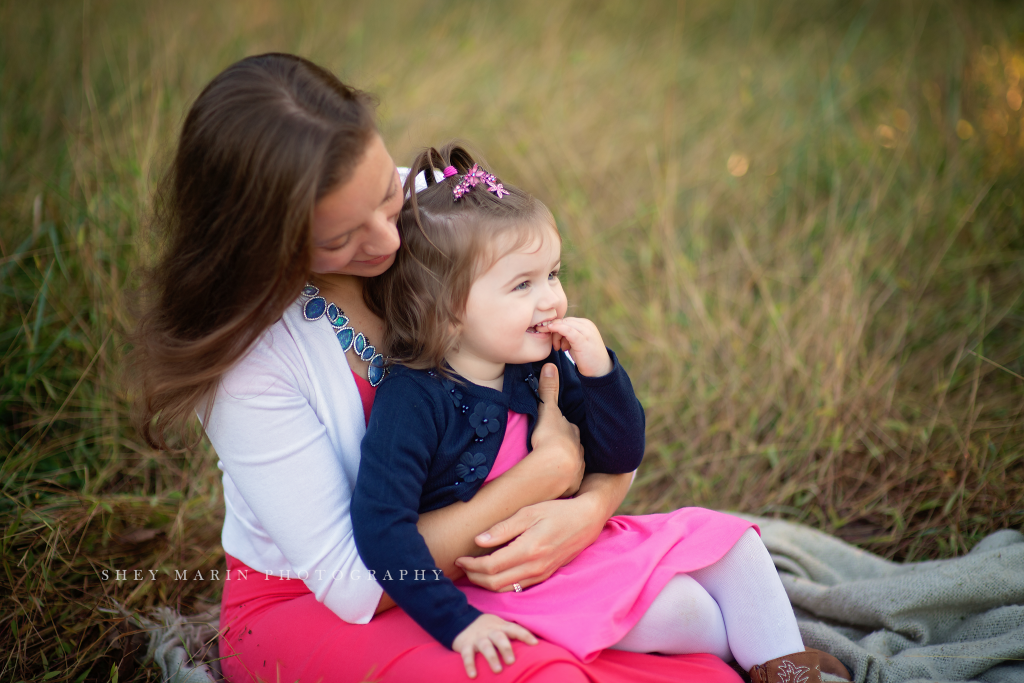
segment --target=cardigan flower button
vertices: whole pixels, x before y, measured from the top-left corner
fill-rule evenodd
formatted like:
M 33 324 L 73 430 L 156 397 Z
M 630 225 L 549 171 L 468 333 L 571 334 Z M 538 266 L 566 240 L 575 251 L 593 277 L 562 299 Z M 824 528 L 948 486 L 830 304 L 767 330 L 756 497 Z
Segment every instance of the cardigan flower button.
M 464 452 L 460 458 L 460 462 L 456 465 L 456 475 L 468 483 L 485 479 L 490 469 L 486 465 L 487 459 L 485 455 L 481 453 L 476 453 Z
M 446 379 L 442 381 L 442 385 L 456 408 L 460 408 L 463 395 L 461 392 L 456 389 L 454 383 L 450 380 Z
M 500 428 L 500 423 L 498 417 L 500 410 L 498 406 L 482 402 L 476 404 L 473 411 L 468 418 L 470 425 L 475 429 L 477 436 L 481 438 L 485 437 L 490 433 L 496 433 Z
M 532 391 L 535 396 L 539 399 L 539 384 L 537 379 L 533 373 L 531 372 L 524 380 L 529 387 Z

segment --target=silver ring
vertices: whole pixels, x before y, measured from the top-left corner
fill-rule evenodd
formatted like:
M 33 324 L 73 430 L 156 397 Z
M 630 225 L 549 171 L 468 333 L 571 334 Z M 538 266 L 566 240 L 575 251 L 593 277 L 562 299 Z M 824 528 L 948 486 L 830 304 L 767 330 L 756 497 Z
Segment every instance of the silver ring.
M 517 582 L 513 584 L 514 591 L 518 593 L 519 593 L 523 590 L 521 586 L 518 582 Z

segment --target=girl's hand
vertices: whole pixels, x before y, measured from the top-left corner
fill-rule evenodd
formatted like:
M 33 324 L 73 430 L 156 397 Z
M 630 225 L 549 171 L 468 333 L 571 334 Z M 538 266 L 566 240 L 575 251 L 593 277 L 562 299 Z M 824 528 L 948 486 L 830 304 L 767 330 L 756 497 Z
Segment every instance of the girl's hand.
M 539 380 L 538 393 L 541 399 L 538 409 L 538 419 L 531 438 L 531 443 L 535 452 L 542 451 L 543 463 L 551 468 L 551 473 L 544 476 L 565 486 L 560 498 L 574 495 L 578 490 L 585 472 L 585 466 L 579 428 L 564 418 L 558 406 L 559 379 L 556 366 L 551 362 L 543 366 Z
M 472 679 L 476 677 L 475 653 L 480 652 L 488 663 L 495 674 L 502 672 L 502 666 L 498 656 L 499 651 L 507 666 L 516 662 L 509 638 L 513 638 L 534 646 L 538 641 L 532 633 L 522 626 L 505 620 L 493 614 L 482 614 L 460 633 L 453 641 L 452 649 L 461 654 L 467 674 Z
M 548 327 L 552 332 L 552 346 L 557 351 L 569 351 L 581 374 L 590 377 L 598 377 L 608 374 L 612 369 L 612 362 L 600 333 L 595 324 L 587 319 L 570 317 L 549 322 Z

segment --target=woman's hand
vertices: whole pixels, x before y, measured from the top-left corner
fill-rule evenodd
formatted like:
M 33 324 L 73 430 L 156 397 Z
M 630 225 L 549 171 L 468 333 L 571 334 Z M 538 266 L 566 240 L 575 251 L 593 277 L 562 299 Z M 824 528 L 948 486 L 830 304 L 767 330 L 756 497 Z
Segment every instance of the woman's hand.
M 520 625 L 507 621 L 493 614 L 482 614 L 460 633 L 453 641 L 452 649 L 461 654 L 467 674 L 472 679 L 476 677 L 475 653 L 480 652 L 488 663 L 495 675 L 503 670 L 498 655 L 499 651 L 505 664 L 510 665 L 516 662 L 509 637 L 513 638 L 534 646 L 538 641 L 532 633 Z
M 586 478 L 577 496 L 573 499 L 548 501 L 525 507 L 475 538 L 477 545 L 487 548 L 501 547 L 489 555 L 478 557 L 460 557 L 455 562 L 473 583 L 489 590 L 501 592 L 512 590 L 515 582 L 524 588 L 544 581 L 555 571 L 572 560 L 598 537 L 606 521 L 622 501 L 631 481 L 631 475 L 589 474 Z
M 532 435 L 531 442 L 534 452 L 529 456 L 535 461 L 539 460 L 551 469 L 545 478 L 550 478 L 554 481 L 564 485 L 564 492 L 560 493 L 560 497 L 568 497 L 574 495 L 579 489 L 585 470 L 580 434 L 578 427 L 564 418 L 558 406 L 559 380 L 556 366 L 551 362 L 542 367 L 538 388 L 538 392 L 541 402 L 538 407 L 538 419 Z

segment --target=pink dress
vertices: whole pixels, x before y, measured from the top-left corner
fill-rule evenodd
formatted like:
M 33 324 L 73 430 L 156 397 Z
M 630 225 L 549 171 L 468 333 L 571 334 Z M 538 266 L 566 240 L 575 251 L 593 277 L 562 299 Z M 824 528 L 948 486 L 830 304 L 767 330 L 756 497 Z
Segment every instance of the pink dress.
M 709 566 L 724 556 L 746 530 L 756 525 L 730 515 L 692 506 L 664 514 L 611 517 L 596 541 L 545 581 L 520 592 L 491 592 L 462 579 L 456 583 L 476 608 L 522 625 L 538 636 L 562 646 L 584 662 L 592 661 L 604 649 L 618 642 L 635 625 L 670 579 L 677 574 L 690 572 Z M 509 411 L 506 433 L 487 482 L 506 471 L 526 456 L 527 421 L 525 416 Z

